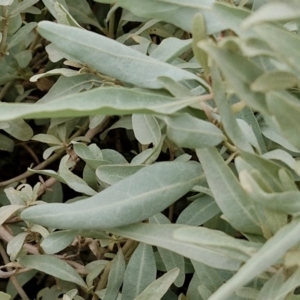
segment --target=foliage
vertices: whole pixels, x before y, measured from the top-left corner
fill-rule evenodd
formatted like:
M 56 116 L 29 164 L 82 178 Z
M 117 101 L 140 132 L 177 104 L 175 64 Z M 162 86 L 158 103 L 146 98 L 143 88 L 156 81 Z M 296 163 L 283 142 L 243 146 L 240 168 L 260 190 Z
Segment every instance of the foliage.
M 59 299 L 148 300 L 299 299 L 300 255 L 299 129 L 300 99 L 299 29 L 300 1 L 142 0 L 0 0 L 1 26 L 0 57 L 0 169 L 0 252 L 1 258 L 0 276 L 7 279 L 1 287 L 0 299 Z M 33 295 L 29 295 L 27 285 L 39 284 Z

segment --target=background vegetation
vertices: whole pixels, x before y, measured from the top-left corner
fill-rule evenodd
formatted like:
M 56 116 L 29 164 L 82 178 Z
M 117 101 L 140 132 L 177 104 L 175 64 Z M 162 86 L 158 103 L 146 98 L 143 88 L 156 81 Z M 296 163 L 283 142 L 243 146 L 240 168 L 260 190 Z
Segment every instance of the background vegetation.
M 299 121 L 300 111 L 299 81 L 300 77 L 299 31 L 300 1 L 137 0 L 0 0 L 1 30 L 0 55 L 0 196 L 0 299 L 127 300 L 186 300 L 299 299 L 300 265 Z

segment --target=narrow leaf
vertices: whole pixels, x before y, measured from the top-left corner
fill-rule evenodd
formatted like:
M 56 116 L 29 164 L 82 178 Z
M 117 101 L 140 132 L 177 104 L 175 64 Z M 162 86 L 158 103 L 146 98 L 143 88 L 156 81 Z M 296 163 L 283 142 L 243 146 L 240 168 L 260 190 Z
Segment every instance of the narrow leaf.
M 210 188 L 218 205 L 231 225 L 237 229 L 243 232 L 258 234 L 261 234 L 261 230 L 255 212 L 255 208 L 251 201 L 249 201 L 246 193 L 242 188 L 237 179 L 225 163 L 215 148 L 209 148 L 207 149 L 197 149 L 196 152 L 202 165 Z
M 151 284 L 137 297 L 133 300 L 154 300 L 161 299 L 161 298 L 167 291 L 178 275 L 179 271 L 176 267 L 175 269 L 171 270 L 155 281 Z
M 108 228 L 122 226 L 144 220 L 161 211 L 173 203 L 189 191 L 200 179 L 202 175 L 200 165 L 196 163 L 168 162 L 163 162 L 152 165 L 142 169 L 131 176 L 124 179 L 92 197 L 70 204 L 49 204 L 31 207 L 22 212 L 22 219 L 38 224 L 55 228 L 72 229 L 91 229 Z
M 142 243 L 141 242 L 131 257 L 127 266 L 124 276 L 124 281 L 122 291 L 122 297 L 125 299 L 132 300 L 136 297 L 150 284 L 155 280 L 156 276 L 156 266 L 152 246 Z

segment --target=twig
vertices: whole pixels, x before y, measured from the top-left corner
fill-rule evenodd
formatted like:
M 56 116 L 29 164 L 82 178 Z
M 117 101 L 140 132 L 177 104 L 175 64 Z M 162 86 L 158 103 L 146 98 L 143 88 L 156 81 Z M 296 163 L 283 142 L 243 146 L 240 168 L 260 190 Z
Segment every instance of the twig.
M 18 281 L 16 277 L 17 276 L 11 276 L 10 279 L 15 288 L 22 299 L 23 300 L 30 300 L 29 298 Z M 0 253 L 2 257 L 5 264 L 8 264 L 10 261 L 5 250 L 4 249 L 2 244 L 0 241 Z M 14 270 L 10 267 L 7 267 L 8 272 L 9 271 L 13 271 Z

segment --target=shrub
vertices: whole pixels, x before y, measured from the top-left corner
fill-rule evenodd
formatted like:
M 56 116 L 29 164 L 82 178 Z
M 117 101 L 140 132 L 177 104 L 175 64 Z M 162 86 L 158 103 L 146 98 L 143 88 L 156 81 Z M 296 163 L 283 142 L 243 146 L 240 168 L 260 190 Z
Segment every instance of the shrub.
M 2 20 L 0 50 L 0 130 L 1 167 L 0 252 L 3 261 L 0 277 L 10 279 L 2 284 L 1 299 L 23 298 L 77 300 L 83 299 L 126 300 L 144 300 L 299 299 L 300 207 L 299 178 L 300 174 L 299 155 L 300 151 L 299 124 L 300 111 L 299 92 L 300 65 L 299 60 L 299 1 L 272 1 L 156 0 L 41 0 L 0 0 Z M 29 295 L 27 281 L 39 286 Z

